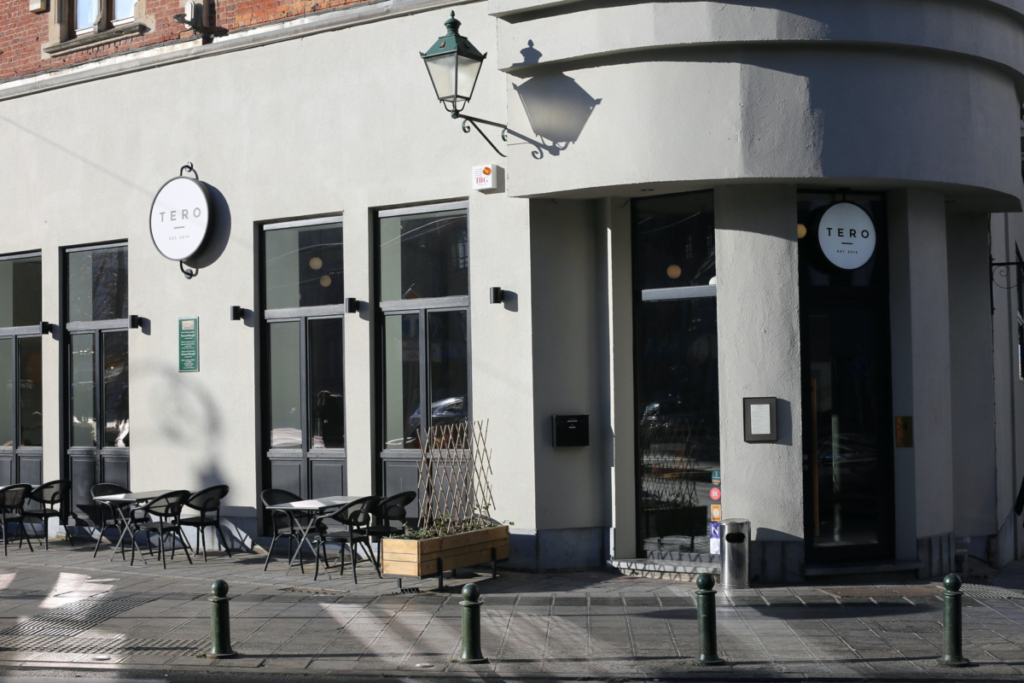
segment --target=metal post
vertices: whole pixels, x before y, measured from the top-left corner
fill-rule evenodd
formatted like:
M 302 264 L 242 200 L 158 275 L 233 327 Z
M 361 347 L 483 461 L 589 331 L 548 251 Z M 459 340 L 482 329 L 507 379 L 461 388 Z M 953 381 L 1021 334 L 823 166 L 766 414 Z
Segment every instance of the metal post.
M 231 645 L 229 614 L 229 599 L 227 595 L 229 587 L 225 580 L 217 580 L 212 584 L 210 601 L 211 605 L 211 649 L 206 655 L 211 658 L 229 658 L 234 657 L 238 654 L 232 650 Z
M 697 579 L 698 590 L 696 591 L 699 649 L 699 654 L 696 664 L 708 666 L 725 664 L 724 660 L 720 659 L 717 652 L 717 633 L 715 607 L 715 599 L 716 591 L 712 590 L 715 584 L 714 577 L 710 574 L 700 574 Z
M 944 610 L 944 653 L 938 664 L 949 667 L 963 667 L 969 665 L 969 661 L 962 656 L 962 601 L 963 593 L 960 589 L 962 585 L 962 581 L 957 574 L 951 573 L 946 576 L 943 582 L 945 588 L 943 592 Z
M 464 586 L 462 593 L 463 600 L 459 603 L 462 607 L 462 637 L 463 647 L 460 661 L 464 663 L 484 663 L 488 661 L 481 652 L 480 615 L 481 605 L 479 588 L 473 582 Z

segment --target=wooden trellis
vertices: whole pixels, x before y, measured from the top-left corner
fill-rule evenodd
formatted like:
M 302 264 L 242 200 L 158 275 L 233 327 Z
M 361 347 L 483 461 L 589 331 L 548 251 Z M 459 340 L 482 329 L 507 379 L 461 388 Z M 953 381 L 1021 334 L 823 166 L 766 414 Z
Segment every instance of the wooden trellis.
M 434 426 L 421 435 L 421 459 L 418 465 L 420 505 L 420 521 L 423 526 L 432 526 L 441 534 L 450 534 L 482 528 L 493 525 L 490 513 L 494 506 L 489 476 L 491 472 L 491 453 L 486 444 L 489 421 L 466 421 Z

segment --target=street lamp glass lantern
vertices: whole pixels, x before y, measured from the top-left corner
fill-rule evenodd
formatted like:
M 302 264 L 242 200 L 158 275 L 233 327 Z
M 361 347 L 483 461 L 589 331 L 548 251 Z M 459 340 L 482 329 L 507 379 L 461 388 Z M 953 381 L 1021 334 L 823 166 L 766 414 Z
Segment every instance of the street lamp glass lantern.
M 467 102 L 471 99 L 485 54 L 480 53 L 467 39 L 458 33 L 458 29 L 461 24 L 454 16 L 454 11 L 445 23 L 449 33 L 440 37 L 428 51 L 421 54 L 438 98 L 449 112 L 456 118 Z

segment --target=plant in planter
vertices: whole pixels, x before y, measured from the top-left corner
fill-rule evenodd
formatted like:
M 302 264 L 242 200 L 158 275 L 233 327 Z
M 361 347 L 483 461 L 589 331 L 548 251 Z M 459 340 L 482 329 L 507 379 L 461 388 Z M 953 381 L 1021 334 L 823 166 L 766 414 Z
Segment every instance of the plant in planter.
M 437 575 L 442 586 L 444 571 L 490 562 L 495 573 L 496 562 L 509 558 L 509 529 L 491 518 L 489 513 L 493 505 L 493 496 L 488 478 L 491 473 L 491 454 L 486 445 L 488 421 L 468 421 L 434 426 L 421 435 L 421 459 L 419 464 L 420 528 L 408 529 L 403 536 L 382 539 L 382 571 L 389 576 L 422 578 Z

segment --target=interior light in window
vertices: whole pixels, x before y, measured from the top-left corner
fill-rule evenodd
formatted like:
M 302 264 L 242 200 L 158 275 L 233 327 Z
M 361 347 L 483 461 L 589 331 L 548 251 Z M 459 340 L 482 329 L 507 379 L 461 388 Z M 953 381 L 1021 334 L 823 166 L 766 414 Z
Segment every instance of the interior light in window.
M 798 239 L 803 239 L 807 234 L 807 228 L 804 224 L 800 223 L 797 228 Z
M 309 262 L 309 267 L 314 270 L 318 270 L 322 268 L 323 262 L 320 257 L 312 257 Z
M 671 264 L 667 269 L 667 274 L 669 278 L 674 279 L 678 279 L 682 274 L 682 268 L 676 264 Z
M 332 283 L 332 279 L 329 275 L 325 275 L 320 278 L 319 282 L 322 287 L 329 287 Z

